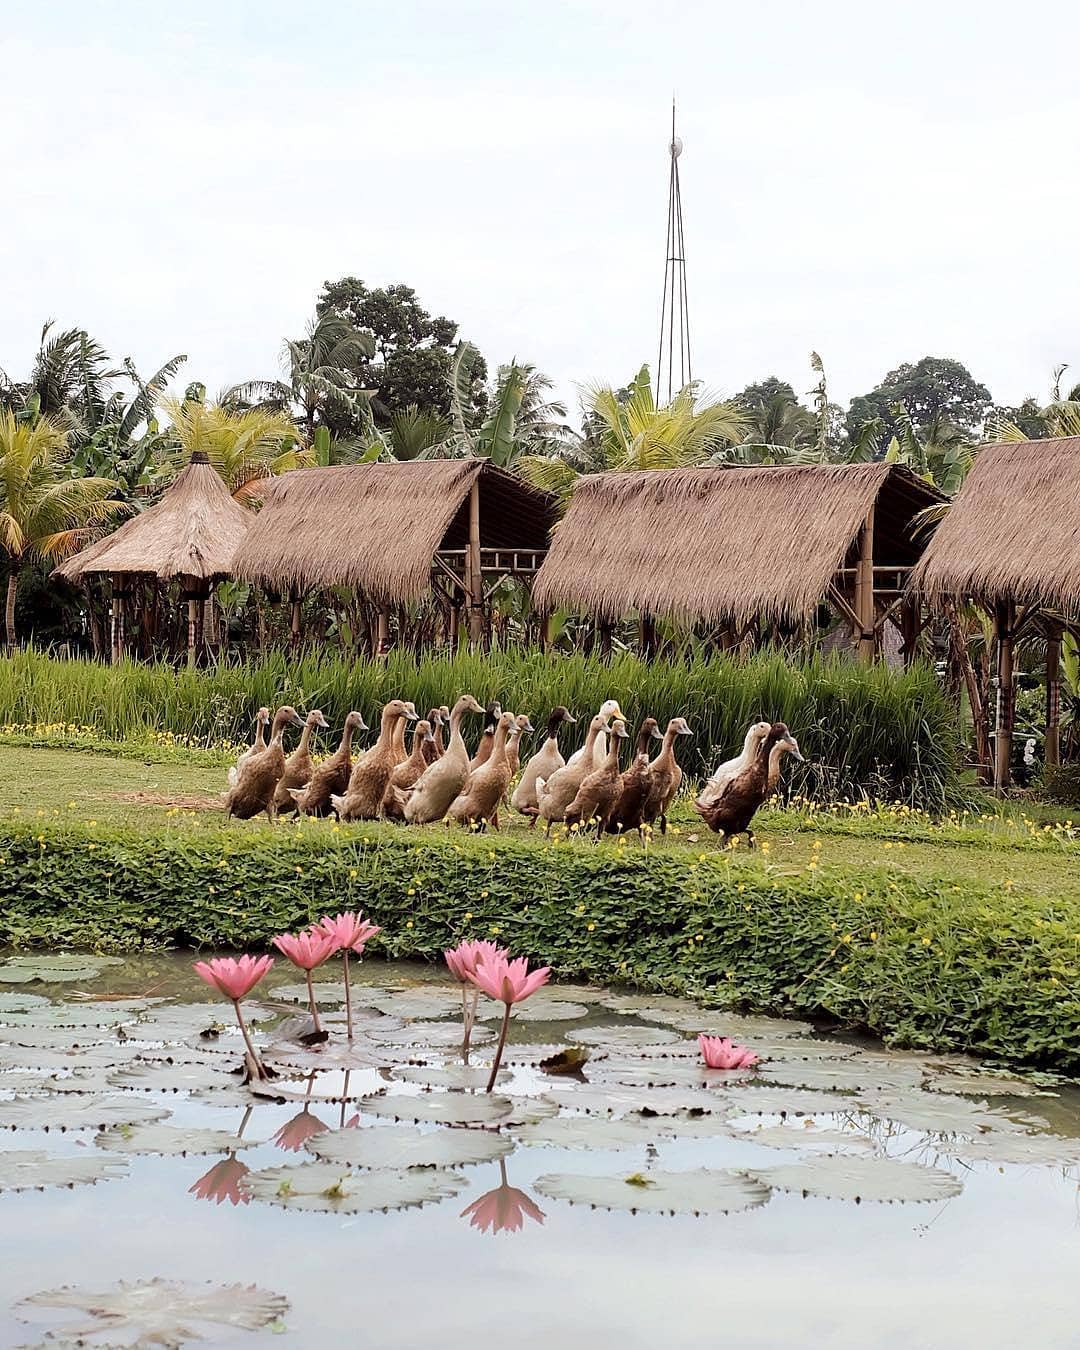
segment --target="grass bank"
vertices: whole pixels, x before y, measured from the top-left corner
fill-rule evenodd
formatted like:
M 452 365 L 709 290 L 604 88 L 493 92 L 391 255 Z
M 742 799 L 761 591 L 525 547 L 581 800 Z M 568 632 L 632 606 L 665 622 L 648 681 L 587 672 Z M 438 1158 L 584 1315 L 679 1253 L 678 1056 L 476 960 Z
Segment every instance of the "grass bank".
M 492 936 L 571 975 L 693 995 L 713 1004 L 830 1017 L 847 1027 L 865 1027 L 901 1044 L 963 1051 L 1075 1073 L 1080 1071 L 1080 849 L 1067 827 L 1049 833 L 1019 816 L 936 823 L 900 809 L 772 812 L 761 820 L 762 851 L 751 858 L 722 851 L 688 822 L 644 856 L 635 843 L 543 842 L 520 827 L 497 839 L 453 831 L 315 822 L 277 827 L 227 821 L 209 804 L 221 785 L 221 769 L 142 762 L 69 752 L 6 748 L 0 756 L 0 943 L 124 948 L 176 945 L 253 947 L 332 908 L 360 906 L 385 927 L 382 949 L 390 956 L 432 958 L 461 936 Z

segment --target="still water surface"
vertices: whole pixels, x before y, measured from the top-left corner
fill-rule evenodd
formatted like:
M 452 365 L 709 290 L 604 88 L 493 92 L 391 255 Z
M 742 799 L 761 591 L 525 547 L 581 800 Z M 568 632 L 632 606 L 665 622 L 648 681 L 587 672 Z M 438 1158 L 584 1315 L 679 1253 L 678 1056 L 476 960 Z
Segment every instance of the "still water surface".
M 126 1176 L 68 1189 L 0 1193 L 5 1259 L 0 1265 L 0 1345 L 34 1345 L 66 1319 L 49 1314 L 30 1326 L 12 1312 L 19 1299 L 65 1284 L 100 1290 L 122 1279 L 254 1284 L 287 1297 L 290 1309 L 272 1329 L 210 1333 L 212 1345 L 455 1347 L 493 1342 L 521 1347 L 785 1347 L 1080 1347 L 1080 1210 L 1077 1166 L 965 1159 L 965 1140 L 997 1132 L 972 1127 L 972 1134 L 913 1130 L 865 1107 L 876 1095 L 831 1093 L 837 1111 L 781 1116 L 776 1079 L 770 1079 L 769 1111 L 746 1111 L 745 1093 L 720 1113 L 725 1133 L 679 1138 L 679 1122 L 703 1118 L 628 1115 L 643 1137 L 626 1148 L 565 1148 L 519 1142 L 502 1160 L 454 1168 L 456 1194 L 419 1208 L 355 1214 L 302 1212 L 249 1198 L 226 1168 L 203 1180 L 228 1154 L 129 1157 Z M 860 1203 L 771 1189 L 766 1203 L 732 1213 L 662 1215 L 601 1209 L 540 1193 L 536 1179 L 555 1174 L 625 1177 L 688 1169 L 770 1169 L 815 1153 L 812 1136 L 825 1129 L 847 1133 L 853 1156 L 898 1158 L 943 1169 L 961 1182 L 959 1194 L 926 1202 Z M 127 962 L 80 981 L 0 985 L 52 1001 L 0 1014 L 0 1068 L 40 1104 L 43 1124 L 56 1095 L 34 1085 L 21 1040 L 44 1040 L 42 1075 L 66 1073 L 52 1058 L 64 1036 L 47 1022 L 58 1002 L 80 1014 L 109 1005 L 77 994 L 147 994 L 163 1000 L 144 1015 L 199 1002 L 225 1021 L 227 1006 L 208 1002 L 185 957 L 158 957 Z M 104 1082 L 109 1054 L 100 1054 L 88 1072 L 90 1091 L 167 1108 L 167 1123 L 227 1130 L 261 1142 L 236 1154 L 250 1171 L 313 1161 L 299 1141 L 320 1127 L 387 1128 L 388 1122 L 351 1102 L 260 1102 L 247 1111 L 235 1086 L 201 1099 L 183 1091 L 132 1092 Z M 585 1002 L 576 1016 L 515 1023 L 516 1043 L 562 1045 L 581 1031 L 599 1033 L 597 1054 L 628 1067 L 636 1050 L 603 1042 L 606 1029 L 660 1027 L 653 1014 L 723 1034 L 724 1017 L 664 999 L 651 1011 L 556 987 L 550 995 Z M 816 1037 L 785 1037 L 773 1022 L 739 1019 L 740 1038 L 768 1046 L 770 1072 L 800 1081 L 807 1066 L 869 1064 L 904 1108 L 925 1062 L 913 1057 L 867 1058 L 881 1047 L 840 1045 L 835 1059 Z M 453 990 L 427 969 L 368 962 L 358 976 L 384 1004 L 418 1012 L 408 998 L 436 990 L 424 1021 L 451 1021 Z M 1079 1094 L 1056 1088 L 1054 1096 L 984 1098 L 1002 1117 L 1002 1130 L 1080 1137 Z M 0 1148 L 82 1156 L 95 1152 L 95 1130 L 49 1131 L 34 1127 L 0 1131 Z M 573 1116 L 576 1080 L 552 1079 L 521 1061 L 498 1090 L 519 1098 L 565 1092 L 563 1114 Z M 129 1029 L 124 1043 L 106 1030 L 70 1032 L 71 1039 L 113 1048 L 117 1066 L 161 1048 Z M 348 1090 L 433 1096 L 382 1068 L 356 1071 Z M 385 1059 L 453 1062 L 453 1051 L 410 1044 L 406 1033 Z M 301 1094 L 342 1091 L 337 1072 L 278 1085 Z M 274 990 L 296 984 L 281 962 L 259 994 L 268 1017 Z M 585 1068 L 595 1086 L 618 1092 L 599 1057 Z M 790 1146 L 770 1128 L 768 1147 L 752 1131 L 776 1125 L 790 1131 Z M 978 1096 L 932 1097 L 972 1107 Z M 327 1004 L 336 1008 L 338 985 L 327 979 Z M 447 1016 L 430 1016 L 445 988 Z M 521 1226 L 483 1231 L 482 1220 Z M 473 1055 L 482 1064 L 491 1047 L 484 1042 Z M 200 1059 L 198 1041 L 177 1040 Z M 0 1075 L 0 1101 L 13 1096 Z M 225 1072 L 233 1057 L 216 1049 Z

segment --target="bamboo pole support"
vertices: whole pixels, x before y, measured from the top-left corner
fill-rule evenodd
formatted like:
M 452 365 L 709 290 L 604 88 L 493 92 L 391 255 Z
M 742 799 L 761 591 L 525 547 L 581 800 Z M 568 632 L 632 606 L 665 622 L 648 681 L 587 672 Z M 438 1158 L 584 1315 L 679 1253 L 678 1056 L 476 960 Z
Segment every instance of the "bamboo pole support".
M 1047 767 L 1060 766 L 1060 710 L 1062 627 L 1056 624 L 1048 631 L 1046 645 L 1046 685 L 1044 762 Z
M 654 656 L 656 647 L 656 628 L 655 621 L 651 615 L 641 612 L 638 623 L 639 653 L 644 658 Z
M 859 538 L 859 555 L 856 568 L 855 583 L 855 613 L 858 623 L 858 630 L 855 635 L 857 656 L 861 663 L 870 664 L 875 659 L 877 644 L 875 625 L 875 612 L 873 570 L 874 524 L 874 509 L 872 505 L 861 528 Z
M 479 477 L 470 487 L 469 504 L 469 538 L 467 558 L 467 582 L 469 593 L 468 629 L 470 642 L 477 643 L 483 640 L 485 628 L 483 601 L 483 588 L 480 549 L 480 506 Z
M 190 587 L 187 592 L 187 663 L 189 668 L 194 669 L 196 662 L 198 614 L 199 606 L 198 594 Z M 189 588 L 191 582 L 194 579 L 189 579 Z
M 994 608 L 994 632 L 997 643 L 997 688 L 994 753 L 994 790 L 999 795 L 1005 795 L 1011 783 L 1011 755 L 1015 707 L 1013 633 L 1015 609 L 1012 601 L 998 601 Z
M 389 645 L 389 612 L 385 606 L 379 606 L 377 613 L 376 644 L 376 655 L 381 656 L 385 654 Z
M 293 592 L 291 597 L 290 628 L 290 647 L 293 652 L 297 651 L 300 645 L 302 633 L 302 602 L 299 593 Z

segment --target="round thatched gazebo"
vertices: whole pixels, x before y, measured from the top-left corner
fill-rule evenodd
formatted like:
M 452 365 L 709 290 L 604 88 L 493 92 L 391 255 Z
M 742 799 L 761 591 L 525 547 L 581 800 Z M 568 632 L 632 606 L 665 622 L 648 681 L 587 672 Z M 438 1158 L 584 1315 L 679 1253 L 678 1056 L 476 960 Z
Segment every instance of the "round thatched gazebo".
M 237 503 L 203 452 L 194 452 L 183 470 L 157 503 L 125 522 L 116 531 L 69 558 L 55 570 L 54 575 L 75 583 L 94 575 L 109 575 L 112 585 L 111 651 L 114 662 L 124 654 L 125 603 L 130 597 L 130 579 L 147 576 L 166 583 L 178 579 L 188 612 L 187 652 L 189 664 L 193 665 L 201 642 L 204 605 L 213 583 L 232 574 L 233 559 L 254 517 Z

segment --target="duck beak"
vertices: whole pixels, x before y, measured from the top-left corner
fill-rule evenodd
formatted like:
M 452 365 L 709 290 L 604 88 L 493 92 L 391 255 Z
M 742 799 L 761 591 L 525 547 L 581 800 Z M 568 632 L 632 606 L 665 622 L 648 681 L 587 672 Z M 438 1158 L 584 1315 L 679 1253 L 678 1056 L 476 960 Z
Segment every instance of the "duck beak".
M 576 724 L 577 718 L 567 712 L 562 720 L 570 724 Z
M 535 727 L 531 723 L 531 721 L 527 720 L 521 730 L 524 732 L 531 733 L 535 732 Z
M 693 733 L 687 724 L 684 721 L 683 724 L 677 728 L 677 734 L 682 735 L 692 735 Z
M 323 729 L 329 729 L 329 723 L 320 710 L 316 718 L 316 725 Z
M 806 762 L 799 748 L 797 741 L 794 737 L 789 737 L 786 742 L 790 753 L 797 762 Z
M 651 737 L 654 739 L 658 739 L 663 740 L 663 733 L 660 732 L 658 726 L 654 726 L 651 731 Z
M 305 725 L 305 720 L 297 714 L 299 713 L 293 712 L 291 720 L 292 724 L 298 727 L 303 728 Z
M 424 735 L 423 739 L 425 743 L 429 742 L 434 743 L 435 739 L 433 734 L 430 730 Z
M 405 714 L 407 721 L 412 722 L 419 720 L 417 711 L 413 705 L 409 704 L 405 708 Z

